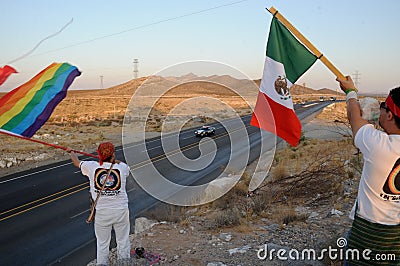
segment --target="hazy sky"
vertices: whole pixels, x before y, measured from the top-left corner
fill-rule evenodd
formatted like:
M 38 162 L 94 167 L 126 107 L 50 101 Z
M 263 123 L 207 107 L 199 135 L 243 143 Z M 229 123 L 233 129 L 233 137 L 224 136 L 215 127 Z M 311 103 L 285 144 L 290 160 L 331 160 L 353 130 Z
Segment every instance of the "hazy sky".
M 78 67 L 83 73 L 73 83 L 72 88 L 100 88 L 100 75 L 105 88 L 133 79 L 133 59 L 139 59 L 139 76 L 147 76 L 173 65 L 188 61 L 209 60 L 229 65 L 253 79 L 261 78 L 265 56 L 265 49 L 272 15 L 264 8 L 274 6 L 324 54 L 344 74 L 353 75 L 359 72 L 359 90 L 365 92 L 386 92 L 399 84 L 399 70 L 400 54 L 398 50 L 400 42 L 398 12 L 400 8 L 399 0 L 303 0 L 273 0 L 269 1 L 249 0 L 238 1 L 232 0 L 149 0 L 145 1 L 123 0 L 108 1 L 80 0 L 59 1 L 47 0 L 16 0 L 3 2 L 0 22 L 3 26 L 2 31 L 0 55 L 0 67 L 26 54 L 47 36 L 56 33 L 72 19 L 71 23 L 60 33 L 42 42 L 34 52 L 11 64 L 21 73 L 12 75 L 0 88 L 3 92 L 12 89 L 25 82 L 52 62 L 68 62 Z M 334 76 L 321 62 L 317 62 L 298 82 L 316 89 L 327 87 L 334 89 L 338 87 Z

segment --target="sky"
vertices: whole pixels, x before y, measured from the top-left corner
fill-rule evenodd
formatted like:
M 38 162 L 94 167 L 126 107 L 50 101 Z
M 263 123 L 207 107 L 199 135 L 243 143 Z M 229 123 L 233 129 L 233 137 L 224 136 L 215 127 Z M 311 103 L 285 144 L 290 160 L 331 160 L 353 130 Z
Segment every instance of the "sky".
M 343 74 L 352 76 L 357 82 L 359 91 L 369 93 L 386 93 L 391 89 L 400 85 L 398 72 L 400 59 L 399 46 L 400 40 L 398 16 L 400 0 L 303 0 L 268 0 L 264 1 L 254 0 L 148 0 L 144 1 L 124 0 L 107 1 L 101 0 L 75 0 L 63 1 L 41 0 L 15 0 L 2 3 L 1 25 L 5 25 L 2 29 L 0 56 L 0 67 L 8 64 L 16 68 L 19 73 L 13 75 L 0 87 L 0 91 L 10 91 L 27 81 L 52 62 L 67 62 L 76 66 L 83 74 L 72 83 L 71 89 L 95 89 L 111 87 L 131 80 L 134 76 L 134 59 L 138 59 L 138 76 L 143 77 L 155 74 L 174 65 L 194 61 L 212 61 L 228 65 L 252 79 L 260 79 L 263 71 L 269 27 L 272 16 L 266 9 L 273 6 L 321 51 Z M 338 89 L 335 76 L 318 60 L 296 83 L 316 89 L 327 88 Z

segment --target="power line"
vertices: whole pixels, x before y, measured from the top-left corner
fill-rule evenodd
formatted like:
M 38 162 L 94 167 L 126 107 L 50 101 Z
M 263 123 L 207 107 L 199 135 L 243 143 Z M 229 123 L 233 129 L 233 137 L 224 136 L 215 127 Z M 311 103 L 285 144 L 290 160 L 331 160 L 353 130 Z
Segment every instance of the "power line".
M 125 33 L 131 31 L 144 28 L 171 21 L 183 18 L 190 16 L 199 14 L 207 12 L 213 10 L 221 8 L 238 4 L 244 2 L 251 1 L 249 0 L 239 0 L 241 1 L 237 1 L 217 6 L 197 11 L 190 13 L 161 20 L 147 24 L 142 25 L 118 32 L 105 35 L 88 40 L 84 41 L 74 44 L 52 50 L 38 54 L 32 55 L 33 56 L 37 56 L 46 54 L 62 50 L 69 48 L 74 47 L 92 42 L 106 38 L 111 37 Z
M 105 76 L 101 75 L 100 76 L 100 88 L 103 89 L 104 88 L 103 83 L 103 77 Z

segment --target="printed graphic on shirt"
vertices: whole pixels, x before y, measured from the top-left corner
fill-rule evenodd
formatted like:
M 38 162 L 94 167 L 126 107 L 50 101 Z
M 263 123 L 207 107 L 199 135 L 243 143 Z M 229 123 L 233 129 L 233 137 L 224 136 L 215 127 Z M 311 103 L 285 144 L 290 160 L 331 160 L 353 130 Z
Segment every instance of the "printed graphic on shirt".
M 103 190 L 101 195 L 104 196 L 115 196 L 119 194 L 120 192 L 121 184 L 121 180 L 120 173 L 118 169 L 112 169 L 110 174 L 106 181 L 104 180 L 107 176 L 108 169 L 101 168 L 97 168 L 95 172 L 95 181 L 94 179 L 95 191 L 97 194 L 101 189 L 102 185 L 106 182 L 104 190 Z
M 380 195 L 383 199 L 391 201 L 400 201 L 400 157 L 396 162 L 387 178 L 385 183 L 383 187 L 383 193 Z

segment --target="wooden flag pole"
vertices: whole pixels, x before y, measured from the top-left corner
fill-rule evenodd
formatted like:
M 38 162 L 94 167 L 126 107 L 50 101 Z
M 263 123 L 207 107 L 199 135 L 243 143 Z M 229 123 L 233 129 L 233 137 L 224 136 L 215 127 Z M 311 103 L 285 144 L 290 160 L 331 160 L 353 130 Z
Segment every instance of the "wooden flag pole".
M 10 133 L 6 131 L 0 130 L 0 133 L 6 135 L 19 138 L 21 139 L 30 141 L 49 146 L 67 151 L 68 149 L 69 148 L 65 147 L 49 143 L 34 139 L 33 139 L 19 135 Z M 99 158 L 98 156 L 81 151 L 77 150 L 73 150 L 74 152 L 91 157 L 95 158 Z
M 341 79 L 346 79 L 344 75 L 322 54 L 310 41 L 291 24 L 286 18 L 273 7 L 268 8 L 270 9 L 266 9 L 274 16 L 291 32 L 296 36 L 299 41 L 303 43 L 311 52 L 327 66 L 336 76 L 337 77 Z

